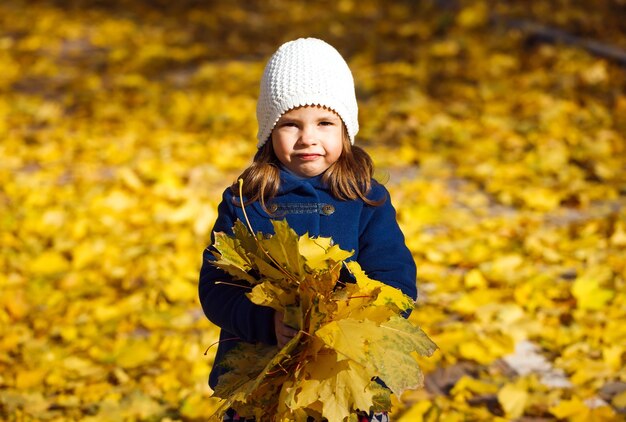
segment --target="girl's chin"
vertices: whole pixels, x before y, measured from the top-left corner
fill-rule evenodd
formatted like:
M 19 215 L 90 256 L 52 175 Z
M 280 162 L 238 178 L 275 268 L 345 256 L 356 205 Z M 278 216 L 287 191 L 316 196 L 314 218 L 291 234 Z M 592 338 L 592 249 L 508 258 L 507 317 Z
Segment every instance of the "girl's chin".
M 301 177 L 314 177 L 319 175 L 323 173 L 326 169 L 327 168 L 307 168 L 307 166 L 302 166 L 298 168 L 291 168 L 290 170 L 295 174 Z

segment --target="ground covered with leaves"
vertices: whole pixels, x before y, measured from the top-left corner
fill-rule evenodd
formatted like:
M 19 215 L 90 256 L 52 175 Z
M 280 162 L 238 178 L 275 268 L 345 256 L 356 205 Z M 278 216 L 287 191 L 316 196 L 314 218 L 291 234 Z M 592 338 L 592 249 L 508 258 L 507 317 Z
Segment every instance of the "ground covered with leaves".
M 300 2 L 274 1 L 5 1 L 0 4 L 0 401 L 2 420 L 204 420 L 219 406 L 206 383 L 209 370 L 218 330 L 202 316 L 195 289 L 202 250 L 208 244 L 220 194 L 250 161 L 255 149 L 255 101 L 264 62 L 280 43 L 301 36 L 317 36 L 335 45 L 351 65 L 357 84 L 361 127 L 357 142 L 371 152 L 399 210 L 398 217 L 418 266 L 419 307 L 410 316 L 441 348 L 432 357 L 419 360 L 426 373 L 426 389 L 406 393 L 394 403 L 395 420 L 622 420 L 626 411 L 626 113 L 626 68 L 616 60 L 589 53 L 582 43 L 556 44 L 548 37 L 531 34 L 515 22 L 528 20 L 621 50 L 626 49 L 624 1 L 493 2 L 481 1 L 378 2 L 373 0 Z

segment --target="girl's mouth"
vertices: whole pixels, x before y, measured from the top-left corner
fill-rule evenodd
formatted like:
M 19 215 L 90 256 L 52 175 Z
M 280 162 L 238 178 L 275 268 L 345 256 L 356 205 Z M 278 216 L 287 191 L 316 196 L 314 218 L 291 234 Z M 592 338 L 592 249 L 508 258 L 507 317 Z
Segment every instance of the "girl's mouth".
M 297 157 L 298 159 L 306 161 L 313 160 L 317 159 L 318 158 L 322 156 L 319 154 L 298 154 Z

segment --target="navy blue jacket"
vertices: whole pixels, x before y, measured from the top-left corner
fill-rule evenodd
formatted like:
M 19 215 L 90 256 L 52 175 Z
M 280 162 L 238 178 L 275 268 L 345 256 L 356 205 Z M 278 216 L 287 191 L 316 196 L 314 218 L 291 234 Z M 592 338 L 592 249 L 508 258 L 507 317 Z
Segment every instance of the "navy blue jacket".
M 369 277 L 378 280 L 401 290 L 413 299 L 417 296 L 415 264 L 396 219 L 396 213 L 385 187 L 375 181 L 367 198 L 375 200 L 386 199 L 382 205 L 370 206 L 359 200 L 342 201 L 335 199 L 323 184 L 321 176 L 305 179 L 281 169 L 281 182 L 278 194 L 267 206 L 274 216 L 267 215 L 258 202 L 245 206 L 253 231 L 274 234 L 270 219 L 286 219 L 299 236 L 308 233 L 312 237 L 329 237 L 344 250 L 354 250 L 355 254 L 350 259 L 356 260 Z M 276 344 L 272 308 L 253 304 L 244 294 L 249 290 L 214 282 L 231 278 L 210 263 L 214 258 L 209 247 L 204 252 L 199 284 L 199 294 L 202 307 L 209 320 L 221 328 L 220 340 L 209 382 L 213 389 L 224 370 L 219 363 L 227 351 L 231 350 L 240 341 Z M 230 189 L 226 189 L 218 209 L 218 217 L 212 232 L 232 233 L 232 228 L 237 218 L 245 223 L 243 212 Z

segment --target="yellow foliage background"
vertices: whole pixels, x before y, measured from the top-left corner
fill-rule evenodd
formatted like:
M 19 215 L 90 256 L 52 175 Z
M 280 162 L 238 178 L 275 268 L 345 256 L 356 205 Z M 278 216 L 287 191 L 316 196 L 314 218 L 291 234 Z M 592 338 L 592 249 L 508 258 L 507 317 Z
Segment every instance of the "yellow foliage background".
M 590 54 L 580 43 L 556 44 L 531 35 L 515 22 L 530 21 L 626 50 L 625 5 L 623 1 L 424 1 L 192 1 L 48 1 L 4 0 L 0 5 L 0 418 L 7 420 L 206 420 L 216 405 L 206 381 L 215 348 L 203 353 L 217 338 L 218 331 L 204 318 L 195 294 L 202 249 L 207 245 L 221 191 L 234 180 L 255 153 L 255 106 L 258 83 L 265 61 L 280 43 L 301 36 L 317 36 L 336 46 L 348 60 L 356 78 L 362 128 L 357 141 L 371 152 L 399 210 L 398 218 L 418 265 L 419 308 L 411 315 L 441 348 L 422 364 L 427 372 L 426 389 L 406 394 L 393 405 L 398 420 L 506 420 L 518 417 L 579 420 L 621 420 L 626 409 L 626 76 L 624 63 Z

